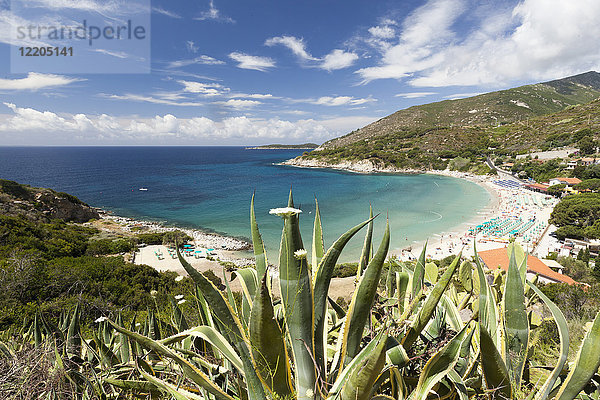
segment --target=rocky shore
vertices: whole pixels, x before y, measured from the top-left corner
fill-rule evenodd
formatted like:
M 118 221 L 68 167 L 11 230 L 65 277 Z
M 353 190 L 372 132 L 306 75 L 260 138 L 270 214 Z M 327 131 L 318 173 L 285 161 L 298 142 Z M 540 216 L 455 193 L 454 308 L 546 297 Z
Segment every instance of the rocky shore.
M 166 226 L 157 222 L 138 220 L 130 218 L 113 215 L 105 211 L 101 211 L 100 216 L 102 220 L 114 222 L 124 233 L 137 233 L 166 232 L 179 230 L 194 238 L 197 243 L 203 247 L 233 251 L 247 250 L 251 248 L 251 244 L 244 240 L 240 239 L 194 229 Z
M 350 172 L 370 174 L 368 173 L 391 173 L 414 174 L 420 174 L 428 172 L 424 170 L 407 169 L 403 169 L 390 166 L 383 166 L 377 165 L 370 160 L 345 160 L 337 163 L 333 163 L 321 160 L 313 159 L 306 159 L 301 157 L 297 157 L 280 163 L 282 165 L 292 166 L 306 168 L 324 168 L 342 170 Z

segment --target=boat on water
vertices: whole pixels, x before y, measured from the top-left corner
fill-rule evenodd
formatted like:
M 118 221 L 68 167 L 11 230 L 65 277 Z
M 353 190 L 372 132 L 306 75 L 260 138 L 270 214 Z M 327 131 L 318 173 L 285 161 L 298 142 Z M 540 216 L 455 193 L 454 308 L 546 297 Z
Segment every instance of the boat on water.
M 143 187 L 138 189 L 140 190 L 138 191 L 148 191 L 148 189 Z

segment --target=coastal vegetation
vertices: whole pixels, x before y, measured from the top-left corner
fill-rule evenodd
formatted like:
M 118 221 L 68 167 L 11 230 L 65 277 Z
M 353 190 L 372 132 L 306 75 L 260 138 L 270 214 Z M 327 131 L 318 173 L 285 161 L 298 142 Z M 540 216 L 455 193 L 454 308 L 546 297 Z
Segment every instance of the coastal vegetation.
M 106 308 L 94 314 L 95 324 L 85 322 L 86 296 L 53 312 L 37 309 L 21 327 L 14 325 L 0 335 L 0 370 L 3 392 L 11 398 L 58 398 L 247 399 L 465 399 L 472 398 L 503 399 L 591 399 L 598 395 L 600 356 L 600 314 L 595 300 L 576 323 L 556 305 L 567 305 L 564 294 L 573 292 L 572 301 L 581 302 L 581 289 L 544 285 L 526 276 L 527 260 L 523 249 L 513 243 L 507 249 L 510 259 L 508 271 L 485 269 L 477 255 L 458 254 L 436 263 L 426 259 L 426 248 L 415 262 L 402 262 L 388 255 L 391 231 L 387 225 L 380 243 L 372 243 L 373 217 L 346 231 L 326 252 L 318 204 L 315 208 L 312 240 L 305 246 L 299 230 L 299 215 L 290 192 L 287 207 L 270 210 L 282 218 L 283 229 L 279 259 L 279 293 L 277 297 L 252 203 L 250 218 L 255 266 L 234 271 L 244 290 L 236 296 L 227 284 L 218 288 L 215 278 L 198 273 L 178 252 L 179 260 L 191 278 L 179 279 L 161 273 L 153 284 L 138 288 L 149 295 L 145 313 L 128 313 L 128 308 Z M 354 271 L 357 284 L 347 310 L 328 296 L 337 261 L 349 240 L 365 229 L 365 240 L 358 264 L 340 268 Z M 85 248 L 74 247 L 77 254 L 47 259 L 63 266 L 65 271 L 77 270 L 91 288 L 95 275 L 109 274 L 123 259 L 85 256 Z M 118 269 L 112 276 L 126 280 L 126 270 Z M 78 265 L 93 262 L 97 265 L 92 271 Z M 99 264 L 111 263 L 116 262 L 103 270 Z M 100 299 L 112 293 L 98 293 Z M 571 268 L 583 268 L 577 262 Z
M 587 238 L 594 239 L 600 238 L 600 193 L 582 193 L 568 196 L 561 200 L 554 209 L 551 216 L 550 222 L 558 227 L 556 234 L 561 240 L 567 237 L 579 239 Z

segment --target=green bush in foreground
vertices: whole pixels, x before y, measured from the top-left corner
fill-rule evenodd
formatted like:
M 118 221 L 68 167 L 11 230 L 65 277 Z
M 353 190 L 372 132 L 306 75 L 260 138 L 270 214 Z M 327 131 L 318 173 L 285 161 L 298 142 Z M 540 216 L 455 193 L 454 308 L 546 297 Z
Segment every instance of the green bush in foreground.
M 552 300 L 526 277 L 526 256 L 518 245 L 509 245 L 510 266 L 507 271 L 485 272 L 475 252 L 473 264 L 457 255 L 450 264 L 425 262 L 425 249 L 414 266 L 390 258 L 386 276 L 382 277 L 389 246 L 389 224 L 377 251 L 372 254 L 372 217 L 347 231 L 325 252 L 318 204 L 315 215 L 310 261 L 299 231 L 299 215 L 291 196 L 287 207 L 270 210 L 284 219 L 279 262 L 278 299 L 274 294 L 277 282 L 271 278 L 252 203 L 250 219 L 256 266 L 233 272 L 243 288 L 241 298 L 236 300 L 228 285 L 221 292 L 206 276 L 196 271 L 180 256 L 181 263 L 196 284 L 196 289 L 173 298 L 171 315 L 167 321 L 149 309 L 145 319 L 126 321 L 117 313 L 112 319 L 99 318 L 97 331 L 81 333 L 78 308 L 71 314 L 63 313 L 55 327 L 39 314 L 23 333 L 25 345 L 13 340 L 0 345 L 0 353 L 6 361 L 16 357 L 32 345 L 55 352 L 44 352 L 59 376 L 77 394 L 86 398 L 219 399 L 444 399 L 591 399 L 599 396 L 597 371 L 600 364 L 600 312 L 590 324 L 577 354 L 569 362 L 569 329 L 565 317 Z M 327 296 L 336 262 L 346 243 L 364 227 L 368 228 L 356 274 L 357 284 L 347 311 Z M 559 348 L 551 366 L 534 364 L 533 354 L 539 337 L 551 331 L 559 334 Z M 531 306 L 537 303 L 547 307 L 554 331 Z M 193 319 L 201 322 L 193 327 L 189 322 Z M 46 399 L 54 394 L 41 391 Z M 184 309 L 188 301 L 195 306 Z

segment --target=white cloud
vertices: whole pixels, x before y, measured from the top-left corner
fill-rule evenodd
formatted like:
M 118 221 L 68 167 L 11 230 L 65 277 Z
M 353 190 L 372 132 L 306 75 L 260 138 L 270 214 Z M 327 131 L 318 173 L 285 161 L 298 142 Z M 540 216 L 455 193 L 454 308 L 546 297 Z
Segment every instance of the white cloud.
M 183 18 L 180 15 L 174 12 L 167 10 L 164 9 L 160 7 L 152 7 L 152 11 L 158 14 L 159 14 L 172 18 L 179 19 Z
M 157 115 L 151 118 L 130 118 L 105 115 L 66 114 L 60 115 L 50 111 L 40 111 L 29 108 L 22 108 L 10 103 L 3 103 L 11 110 L 13 114 L 0 114 L 0 137 L 15 139 L 26 139 L 32 137 L 40 138 L 40 143 L 72 143 L 77 140 L 89 143 L 138 143 L 143 140 L 147 144 L 199 142 L 203 143 L 210 142 L 221 143 L 225 141 L 241 143 L 251 143 L 256 140 L 278 139 L 283 140 L 308 140 L 320 142 L 339 134 L 339 129 L 357 128 L 357 123 L 363 124 L 366 118 L 352 117 L 347 122 L 343 117 L 320 121 L 310 119 L 300 120 L 293 122 L 276 118 L 268 119 L 254 119 L 244 116 L 230 117 L 218 122 L 207 117 L 179 118 L 171 114 Z
M 340 49 L 336 49 L 324 57 L 323 61 L 320 67 L 323 69 L 330 71 L 335 70 L 346 68 L 354 64 L 354 62 L 358 59 L 358 55 L 352 52 L 346 52 Z
M 229 95 L 229 97 L 236 98 L 240 98 L 261 99 L 279 99 L 279 97 L 276 97 L 271 94 L 260 94 L 254 93 L 256 94 L 237 93 L 233 93 Z
M 34 73 L 36 72 L 30 72 L 26 78 L 12 79 L 0 79 L 0 90 L 29 90 L 34 91 L 42 89 L 58 87 L 68 85 L 74 82 L 82 81 L 84 79 L 71 78 L 61 75 Z
M 279 37 L 274 37 L 270 38 L 265 41 L 265 45 L 268 46 L 282 45 L 286 47 L 291 50 L 294 54 L 302 60 L 307 61 L 315 61 L 319 59 L 315 58 L 306 51 L 306 44 L 302 38 L 298 38 L 291 36 L 281 36 Z
M 245 109 L 257 106 L 258 105 L 263 104 L 259 101 L 253 100 L 252 100 L 231 99 L 223 102 L 217 102 L 217 104 L 222 104 L 222 105 L 236 109 Z
M 303 39 L 292 36 L 280 36 L 270 38 L 265 41 L 265 45 L 268 46 L 283 45 L 289 49 L 304 63 L 308 66 L 314 66 L 329 71 L 346 68 L 350 66 L 358 59 L 358 55 L 352 52 L 348 52 L 338 49 L 333 50 L 323 58 L 317 58 L 311 55 L 306 49 L 306 44 Z
M 104 49 L 91 49 L 91 51 L 97 52 L 103 54 L 118 58 L 123 59 L 129 58 L 129 55 L 127 53 L 119 51 L 112 51 Z
M 395 97 L 400 97 L 408 99 L 425 97 L 428 96 L 433 95 L 438 93 L 434 92 L 408 92 L 406 93 L 400 93 L 395 95 Z
M 186 47 L 189 52 L 193 53 L 197 53 L 198 49 L 198 47 L 193 40 L 189 40 L 187 41 L 186 42 Z
M 216 7 L 214 4 L 214 0 L 210 0 L 209 5 L 209 10 L 205 11 L 201 13 L 200 17 L 194 19 L 203 21 L 206 20 L 211 20 L 219 22 L 232 23 L 236 23 L 233 19 L 227 16 L 222 15 L 220 11 Z
M 416 70 L 420 70 L 431 67 L 439 60 L 438 51 L 440 45 L 447 45 L 455 36 L 454 32 L 450 29 L 465 7 L 463 0 L 429 0 L 426 4 L 418 8 L 404 20 L 402 33 L 398 44 L 385 49 L 380 66 L 364 68 L 357 71 L 365 82 L 377 79 L 390 78 L 400 79 L 408 76 Z
M 144 1 L 106 1 L 84 0 L 73 1 L 71 0 L 27 0 L 27 7 L 38 7 L 53 10 L 61 10 L 65 9 L 99 13 L 102 14 L 123 15 L 132 13 L 149 12 L 150 10 Z
M 248 69 L 262 71 L 264 72 L 271 68 L 275 66 L 275 61 L 270 58 L 266 57 L 254 56 L 239 52 L 233 52 L 229 54 L 229 57 L 238 63 L 237 67 L 243 69 Z
M 225 64 L 225 62 L 206 55 L 201 55 L 201 56 L 190 59 L 172 61 L 167 64 L 167 68 L 178 68 L 187 66 L 192 65 L 221 65 Z
M 328 96 L 324 96 L 312 102 L 312 104 L 330 106 L 353 105 L 358 105 L 376 101 L 378 100 L 371 98 L 356 98 L 349 96 L 340 96 L 334 97 Z
M 382 55 L 379 65 L 358 70 L 364 82 L 388 78 L 399 79 L 408 78 L 411 85 L 425 87 L 484 85 L 498 86 L 520 81 L 553 79 L 600 68 L 600 26 L 597 22 L 600 18 L 600 3 L 596 0 L 523 0 L 510 7 L 500 5 L 492 7 L 463 0 L 430 0 L 404 20 L 398 43 L 381 47 Z M 459 32 L 455 26 L 463 26 L 466 20 L 471 29 Z
M 384 25 L 382 26 L 374 26 L 368 29 L 369 33 L 374 37 L 382 39 L 390 39 L 394 37 L 396 33 L 394 29 L 388 25 Z
M 185 92 L 194 93 L 200 94 L 206 96 L 215 96 L 222 95 L 230 90 L 222 85 L 217 83 L 205 83 L 190 81 L 179 80 L 177 82 L 183 85 Z
M 173 106 L 192 107 L 196 107 L 206 105 L 203 102 L 189 101 L 179 94 L 175 93 L 159 93 L 154 96 L 150 96 L 127 93 L 123 95 L 109 94 L 101 94 L 98 96 L 114 100 L 121 100 L 128 101 L 145 102 L 155 104 L 160 104 Z

